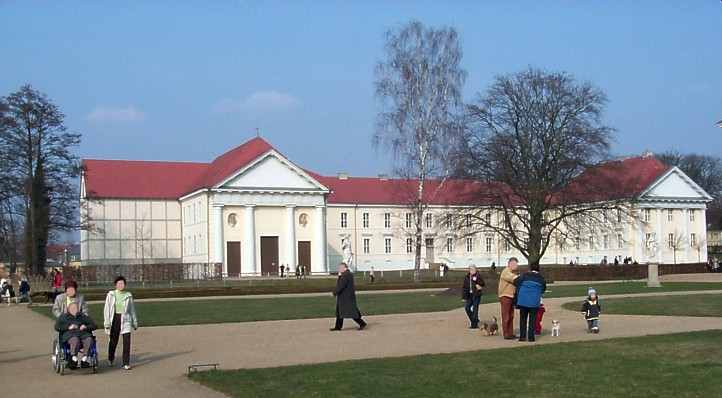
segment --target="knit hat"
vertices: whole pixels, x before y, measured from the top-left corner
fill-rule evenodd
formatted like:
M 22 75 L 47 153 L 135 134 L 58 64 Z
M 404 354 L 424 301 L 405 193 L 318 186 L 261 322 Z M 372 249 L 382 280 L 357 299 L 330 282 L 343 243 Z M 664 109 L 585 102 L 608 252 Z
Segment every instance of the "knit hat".
M 589 288 L 588 289 L 588 296 L 592 296 L 590 295 L 595 294 L 596 296 L 597 292 L 596 289 L 595 289 L 591 287 Z

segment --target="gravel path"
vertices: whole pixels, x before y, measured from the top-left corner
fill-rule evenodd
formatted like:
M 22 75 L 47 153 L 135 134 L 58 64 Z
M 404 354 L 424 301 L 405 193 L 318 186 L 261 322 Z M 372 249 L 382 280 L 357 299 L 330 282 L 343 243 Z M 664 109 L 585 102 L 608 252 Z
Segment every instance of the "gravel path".
M 50 364 L 51 320 L 20 306 L 0 307 L 0 383 L 6 396 L 51 397 L 55 398 L 84 396 L 115 397 L 217 397 L 221 395 L 189 381 L 184 376 L 187 364 L 217 362 L 225 369 L 267 367 L 326 362 L 354 359 L 400 356 L 525 346 L 530 344 L 504 340 L 500 337 L 483 337 L 480 332 L 468 330 L 466 317 L 462 309 L 433 313 L 369 316 L 369 329 L 358 333 L 349 322 L 345 331 L 333 333 L 328 332 L 332 319 L 317 319 L 142 328 L 133 335 L 133 354 L 134 370 L 127 372 L 117 369 L 102 368 L 96 376 L 83 371 L 73 371 L 62 377 L 51 372 Z M 722 329 L 722 318 L 603 315 L 600 335 L 586 334 L 584 321 L 578 313 L 561 309 L 561 304 L 582 298 L 545 299 L 547 325 L 552 318 L 561 320 L 561 338 L 548 337 L 548 332 L 537 340 L 539 344 L 715 329 Z M 661 295 L 698 294 L 718 294 L 722 291 L 700 291 L 608 296 L 604 298 Z M 483 320 L 499 313 L 498 304 L 485 304 L 480 307 Z M 107 340 L 101 331 L 98 339 L 101 352 L 107 348 Z M 72 382 L 74 392 L 67 389 Z

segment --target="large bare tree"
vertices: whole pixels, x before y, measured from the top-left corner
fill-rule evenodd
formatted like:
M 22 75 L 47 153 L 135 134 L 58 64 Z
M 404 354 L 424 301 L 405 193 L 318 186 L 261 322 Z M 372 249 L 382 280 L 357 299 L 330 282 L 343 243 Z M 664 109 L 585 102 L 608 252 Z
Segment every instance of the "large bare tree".
M 625 192 L 613 192 L 618 188 L 610 179 L 612 174 L 593 167 L 607 158 L 613 131 L 602 119 L 607 99 L 603 91 L 589 83 L 576 81 L 570 74 L 530 68 L 521 72 L 496 77 L 491 85 L 468 109 L 468 126 L 464 147 L 459 156 L 461 177 L 488 183 L 487 188 L 478 190 L 473 201 L 477 206 L 463 211 L 469 233 L 484 231 L 495 234 L 526 257 L 530 264 L 538 264 L 550 244 L 555 241 L 562 248 L 571 240 L 579 245 L 580 236 L 589 236 L 589 245 L 594 245 L 595 226 L 605 225 L 618 216 L 613 210 L 627 213 Z
M 442 190 L 444 181 L 450 176 L 449 155 L 460 134 L 458 117 L 462 104 L 462 88 L 466 78 L 466 71 L 461 67 L 462 51 L 457 32 L 451 27 L 436 28 L 428 27 L 417 21 L 412 21 L 399 29 L 388 31 L 386 35 L 385 58 L 377 64 L 375 87 L 381 108 L 378 118 L 378 125 L 374 140 L 375 145 L 393 155 L 395 162 L 395 175 L 407 182 L 398 185 L 399 192 L 413 217 L 412 229 L 415 257 L 415 280 L 419 279 L 424 216 L 435 192 L 426 192 L 429 181 L 434 180 L 434 191 Z
M 0 99 L 0 156 L 3 160 L 1 172 L 7 199 L 16 203 L 13 209 L 20 208 L 25 219 L 23 229 L 24 255 L 26 264 L 30 264 L 35 272 L 43 273 L 47 255 L 46 248 L 49 239 L 54 231 L 71 230 L 79 227 L 77 181 L 80 169 L 78 159 L 72 151 L 80 142 L 80 134 L 68 132 L 64 124 L 64 114 L 46 95 L 36 90 L 29 85 L 25 85 L 15 92 Z

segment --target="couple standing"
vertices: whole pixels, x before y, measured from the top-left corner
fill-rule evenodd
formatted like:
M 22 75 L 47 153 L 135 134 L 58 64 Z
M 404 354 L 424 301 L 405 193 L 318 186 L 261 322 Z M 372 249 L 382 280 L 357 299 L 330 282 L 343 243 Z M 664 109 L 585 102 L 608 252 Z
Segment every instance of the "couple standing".
M 541 298 L 546 290 L 546 282 L 540 272 L 539 264 L 532 264 L 529 271 L 521 275 L 518 274 L 518 259 L 513 257 L 508 260 L 507 267 L 501 272 L 498 288 L 498 295 L 501 306 L 502 328 L 504 339 L 510 340 L 515 339 L 513 323 L 515 307 L 519 309 L 520 315 L 520 332 L 519 341 L 535 342 L 535 327 L 537 312 L 541 304 Z

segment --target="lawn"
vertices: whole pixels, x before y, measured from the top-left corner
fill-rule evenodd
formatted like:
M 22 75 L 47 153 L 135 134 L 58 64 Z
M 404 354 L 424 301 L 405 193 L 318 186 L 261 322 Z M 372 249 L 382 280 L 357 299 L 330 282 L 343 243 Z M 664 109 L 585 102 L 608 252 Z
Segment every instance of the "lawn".
M 696 295 L 670 296 L 623 298 L 614 298 L 601 301 L 603 313 L 608 314 L 651 315 L 685 316 L 718 317 L 722 316 L 722 295 L 716 294 L 698 294 Z M 563 306 L 567 309 L 578 310 L 581 304 L 576 303 L 568 303 Z
M 157 326 L 276 320 L 318 318 L 333 317 L 335 305 L 334 299 L 329 292 L 329 296 L 228 299 L 207 300 L 197 299 L 182 301 L 150 302 L 137 302 L 136 307 L 141 326 Z M 358 295 L 359 306 L 364 314 L 371 315 L 444 311 L 462 307 L 462 302 L 457 295 L 422 292 L 407 292 L 405 293 L 371 294 Z M 661 288 L 651 289 L 646 287 L 644 283 L 630 282 L 599 284 L 598 289 L 602 295 L 607 294 L 722 289 L 722 283 L 667 283 Z M 549 291 L 545 297 L 582 297 L 586 295 L 587 285 L 554 286 L 550 284 Z M 90 304 L 91 316 L 97 321 L 102 320 L 102 304 Z M 482 303 L 496 302 L 494 291 L 483 296 Z M 32 307 L 37 312 L 50 316 L 50 307 Z
M 461 353 L 350 361 L 323 364 L 247 370 L 224 370 L 196 373 L 191 376 L 193 380 L 234 397 L 278 397 L 301 396 L 336 397 L 448 397 L 492 396 L 496 398 L 513 397 L 666 397 L 693 397 L 718 396 L 722 374 L 722 330 L 679 334 L 544 345 Z

